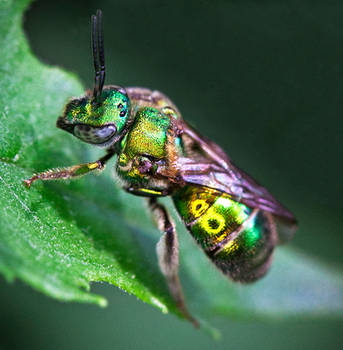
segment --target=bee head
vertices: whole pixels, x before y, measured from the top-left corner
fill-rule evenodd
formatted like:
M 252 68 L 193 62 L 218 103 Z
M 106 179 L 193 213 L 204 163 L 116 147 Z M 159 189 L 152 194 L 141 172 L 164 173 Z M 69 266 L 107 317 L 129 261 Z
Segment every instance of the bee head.
M 69 132 L 78 138 L 85 142 L 104 147 L 110 146 L 119 140 L 125 132 L 129 124 L 130 116 L 130 100 L 126 93 L 125 89 L 115 86 L 106 86 L 97 100 L 89 93 L 79 98 L 73 99 L 66 105 L 63 116 L 58 118 L 56 126 Z
M 65 107 L 63 115 L 57 119 L 57 127 L 67 131 L 85 142 L 104 147 L 108 147 L 121 139 L 126 132 L 130 123 L 130 100 L 125 89 L 118 86 L 104 86 L 105 76 L 105 64 L 102 25 L 102 12 L 98 10 L 96 16 L 92 15 L 92 40 L 93 56 L 95 75 L 95 82 L 93 92 L 87 91 L 84 96 L 70 100 Z

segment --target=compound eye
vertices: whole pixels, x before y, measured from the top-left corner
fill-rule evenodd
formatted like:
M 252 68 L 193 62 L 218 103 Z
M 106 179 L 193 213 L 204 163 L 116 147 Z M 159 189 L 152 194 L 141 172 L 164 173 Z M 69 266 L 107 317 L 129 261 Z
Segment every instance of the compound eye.
M 74 135 L 84 141 L 93 144 L 100 144 L 104 143 L 108 141 L 115 135 L 116 131 L 116 127 L 113 125 L 106 125 L 102 127 L 92 127 L 88 125 L 76 125 L 74 129 Z
M 118 109 L 121 109 L 120 114 L 119 112 L 120 117 L 124 117 L 126 114 L 126 110 L 122 108 L 124 108 L 124 105 L 121 103 L 120 102 L 117 106 Z

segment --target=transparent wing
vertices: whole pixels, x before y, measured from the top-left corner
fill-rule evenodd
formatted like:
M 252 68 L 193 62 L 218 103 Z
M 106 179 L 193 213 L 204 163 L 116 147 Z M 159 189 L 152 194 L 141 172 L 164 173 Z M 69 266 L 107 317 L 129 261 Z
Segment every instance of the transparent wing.
M 279 202 L 262 186 L 243 171 L 233 164 L 231 160 L 220 147 L 211 141 L 201 136 L 187 124 L 183 121 L 182 128 L 183 132 L 181 136 L 184 144 L 186 157 L 178 157 L 177 165 L 180 170 L 180 177 L 184 182 L 213 188 L 228 194 L 235 200 L 244 204 L 251 208 L 257 208 L 273 214 L 276 220 L 281 240 L 288 240 L 292 235 L 296 227 L 296 220 L 293 214 Z

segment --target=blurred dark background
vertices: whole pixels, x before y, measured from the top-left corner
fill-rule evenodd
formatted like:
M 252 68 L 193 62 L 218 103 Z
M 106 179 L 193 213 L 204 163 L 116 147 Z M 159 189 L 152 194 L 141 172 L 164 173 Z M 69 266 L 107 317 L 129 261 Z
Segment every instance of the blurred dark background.
M 107 82 L 127 86 L 143 86 L 161 90 L 175 102 L 186 119 L 225 149 L 238 165 L 252 175 L 294 211 L 300 222 L 300 228 L 293 242 L 294 246 L 332 265 L 343 267 L 342 249 L 343 239 L 342 201 L 343 185 L 342 177 L 343 133 L 342 104 L 343 80 L 343 3 L 339 1 L 175 1 L 69 1 L 36 1 L 26 13 L 24 26 L 34 53 L 44 62 L 61 67 L 78 75 L 87 87 L 92 87 L 93 76 L 90 46 L 90 16 L 98 8 L 103 9 L 107 71 Z M 0 320 L 1 324 L 0 349 L 141 349 L 174 348 L 263 349 L 342 349 L 342 322 L 331 320 L 286 320 L 275 323 L 258 321 L 240 322 L 218 319 L 217 324 L 223 333 L 223 342 L 214 344 L 207 336 L 172 316 L 165 316 L 113 287 L 98 285 L 93 287 L 94 291 L 105 294 L 109 301 L 109 308 L 102 310 L 95 306 L 59 303 L 35 292 L 19 283 L 8 285 L 1 279 L 0 297 L 1 301 Z

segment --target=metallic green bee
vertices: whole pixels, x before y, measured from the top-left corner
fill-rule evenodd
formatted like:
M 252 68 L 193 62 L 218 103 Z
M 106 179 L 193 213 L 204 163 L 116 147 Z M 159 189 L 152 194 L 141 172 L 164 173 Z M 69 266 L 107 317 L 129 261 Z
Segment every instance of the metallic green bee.
M 226 275 L 237 282 L 252 282 L 264 275 L 270 266 L 273 250 L 277 243 L 291 238 L 296 226 L 294 215 L 284 207 L 265 189 L 233 164 L 231 160 L 218 145 L 200 135 L 183 120 L 177 108 L 172 101 L 160 92 L 138 87 L 124 88 L 112 85 L 104 86 L 105 74 L 104 50 L 102 28 L 102 15 L 99 9 L 96 16 L 92 15 L 92 41 L 95 76 L 95 83 L 93 91 L 87 91 L 84 96 L 71 100 L 66 106 L 62 117 L 57 119 L 57 127 L 67 131 L 85 142 L 106 148 L 107 154 L 97 161 L 56 170 L 51 170 L 35 175 L 24 183 L 29 187 L 36 180 L 72 179 L 99 170 L 103 170 L 107 161 L 117 154 L 116 173 L 121 180 L 123 188 L 130 193 L 146 197 L 160 230 L 164 233 L 157 245 L 157 253 L 160 268 L 167 281 L 170 292 L 184 316 L 197 326 L 197 322 L 187 311 L 178 274 L 179 257 L 177 235 L 171 218 L 166 208 L 157 201 L 158 197 L 171 196 L 177 210 L 189 231 L 211 260 Z

